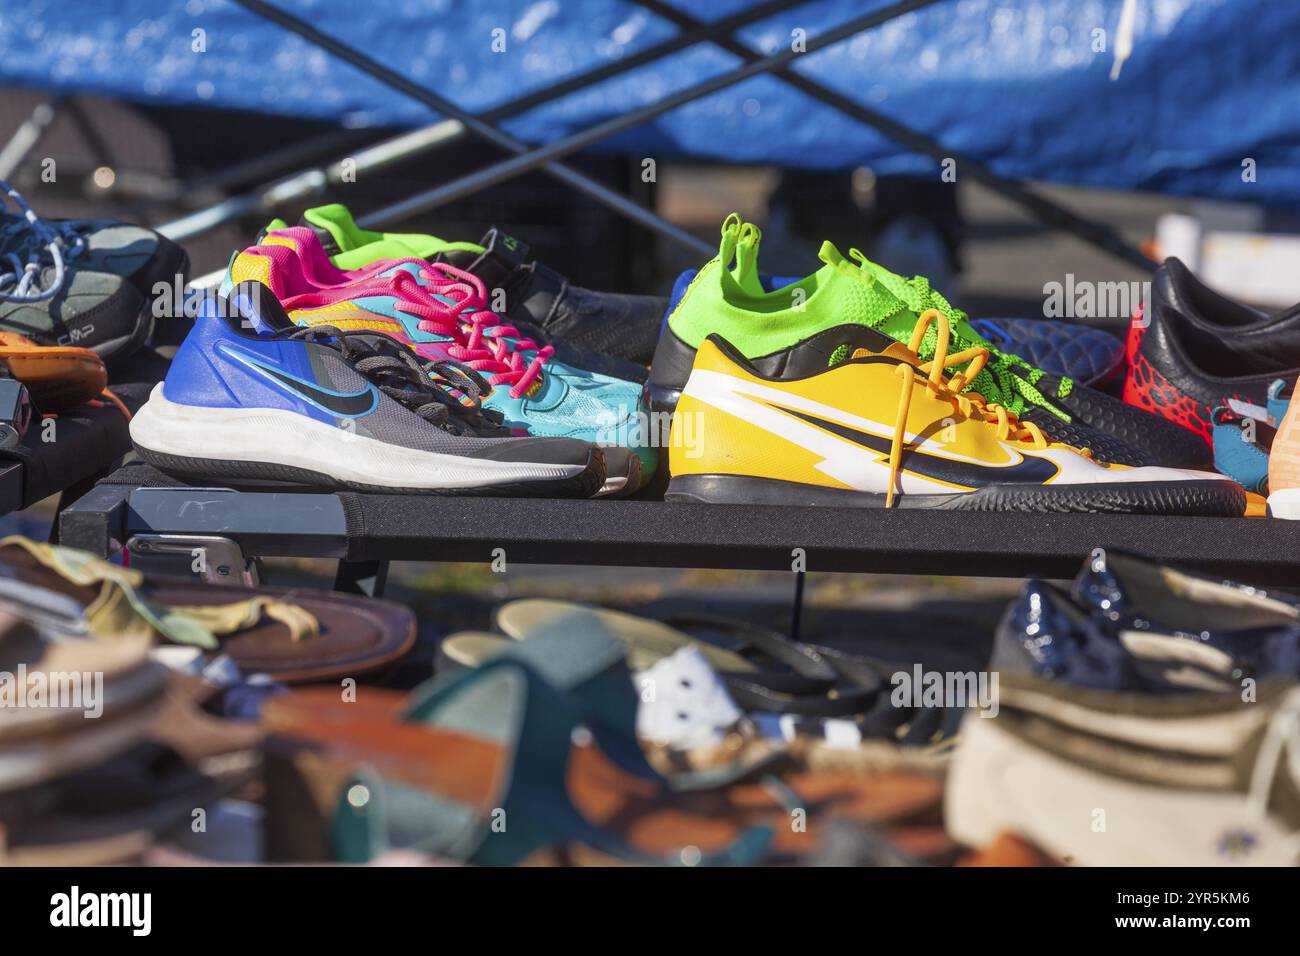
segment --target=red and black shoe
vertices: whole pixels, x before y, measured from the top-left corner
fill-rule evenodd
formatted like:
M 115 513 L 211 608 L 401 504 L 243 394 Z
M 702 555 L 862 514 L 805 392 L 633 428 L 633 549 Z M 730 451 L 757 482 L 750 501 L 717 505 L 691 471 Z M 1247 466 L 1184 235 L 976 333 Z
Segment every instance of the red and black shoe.
M 1123 392 L 1124 401 L 1164 417 L 1200 435 L 1212 447 L 1212 408 L 1234 401 L 1266 406 L 1268 385 L 1279 377 L 1292 384 L 1300 373 L 1300 305 L 1269 315 L 1222 296 L 1199 281 L 1181 261 L 1171 257 L 1155 272 L 1148 315 L 1135 317 L 1128 334 L 1126 350 L 1127 368 Z

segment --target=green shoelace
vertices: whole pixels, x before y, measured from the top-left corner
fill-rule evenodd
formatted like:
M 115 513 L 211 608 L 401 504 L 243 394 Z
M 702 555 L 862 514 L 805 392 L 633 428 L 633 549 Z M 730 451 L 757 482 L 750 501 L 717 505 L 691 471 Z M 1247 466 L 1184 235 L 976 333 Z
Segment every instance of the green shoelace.
M 990 401 L 1003 406 L 1019 417 L 1028 405 L 1041 407 L 1062 421 L 1069 422 L 1071 418 L 1053 405 L 1036 384 L 1048 373 L 1034 367 L 1018 356 L 1003 352 L 969 330 L 967 314 L 953 306 L 921 276 L 905 279 L 869 262 L 858 249 L 850 249 L 850 257 L 858 260 L 863 271 L 869 272 L 918 316 L 927 309 L 936 309 L 948 316 L 952 324 L 953 352 L 978 347 L 988 348 L 990 361 L 972 381 L 969 390 L 977 391 Z M 933 358 L 938 335 L 933 326 L 923 338 L 920 355 L 926 362 Z M 1062 399 L 1068 397 L 1075 385 L 1070 378 L 1062 376 L 1054 397 Z

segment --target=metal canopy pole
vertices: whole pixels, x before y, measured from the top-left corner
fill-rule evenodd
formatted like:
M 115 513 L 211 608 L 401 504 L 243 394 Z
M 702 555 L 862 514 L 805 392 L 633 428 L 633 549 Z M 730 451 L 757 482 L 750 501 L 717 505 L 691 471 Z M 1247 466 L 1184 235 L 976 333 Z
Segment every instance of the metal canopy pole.
M 60 96 L 37 105 L 30 116 L 20 124 L 11 137 L 0 150 L 0 180 L 8 180 L 13 178 L 15 172 L 30 153 L 39 143 L 56 118 L 58 109 L 66 99 Z
M 1107 225 L 1092 221 L 1012 180 L 1002 177 L 977 160 L 948 150 L 938 141 L 915 131 L 786 67 L 777 67 L 771 72 L 788 84 L 850 117 L 874 128 L 901 145 L 941 162 L 950 158 L 956 161 L 962 173 L 998 192 L 1020 205 L 1046 225 L 1067 231 L 1126 262 L 1147 270 L 1152 267 L 1151 260 Z M 700 21 L 660 0 L 631 0 L 636 4 L 684 29 L 699 27 Z M 762 56 L 731 36 L 711 41 L 749 63 L 757 62 Z
M 811 0 L 769 0 L 715 21 L 695 21 L 677 35 L 622 58 L 524 95 L 510 102 L 484 112 L 479 118 L 487 122 L 497 122 L 622 74 L 687 48 L 706 42 L 715 42 L 729 37 L 738 29 L 796 7 L 807 5 Z
M 234 0 L 240 5 L 300 36 L 390 86 L 459 121 L 470 131 L 509 152 L 527 156 L 527 145 L 438 95 L 324 33 L 297 17 L 288 14 L 263 0 Z M 547 160 L 534 166 L 596 200 L 636 223 L 686 246 L 701 255 L 712 255 L 712 247 L 624 196 L 568 166 Z M 371 220 L 362 219 L 363 225 Z
M 575 152 L 678 107 L 790 62 L 796 57 L 809 54 L 912 11 L 936 3 L 940 0 L 904 0 L 886 8 L 857 17 L 826 33 L 809 40 L 804 51 L 786 50 L 722 74 L 665 97 L 657 102 L 603 122 L 451 182 L 416 195 L 381 210 L 380 214 L 392 219 L 424 212 L 536 169 L 545 167 L 556 159 Z M 243 4 L 256 3 L 261 4 L 261 0 L 235 0 Z M 712 255 L 713 249 L 709 248 L 706 254 Z M 692 245 L 703 245 L 695 240 Z
M 802 4 L 809 0 L 771 0 L 694 30 L 688 30 L 641 51 L 562 80 L 482 113 L 479 119 L 492 122 L 511 117 L 540 104 L 592 86 L 689 47 L 725 35 L 748 24 Z M 189 239 L 246 214 L 269 211 L 278 205 L 321 193 L 329 184 L 341 182 L 341 164 L 336 162 L 328 167 L 318 167 L 287 176 L 271 186 L 230 198 L 158 227 L 160 232 L 177 241 Z M 351 155 L 357 173 L 369 172 L 448 146 L 464 137 L 466 126 L 454 119 L 447 119 L 378 143 Z M 382 226 L 389 221 L 377 212 L 365 217 L 365 225 Z
M 321 194 L 330 184 L 343 182 L 344 159 L 323 167 L 317 167 L 299 172 L 252 192 L 236 195 L 156 227 L 158 231 L 174 241 L 181 242 L 210 231 L 241 216 L 269 212 L 285 204 Z M 358 174 L 372 171 L 430 150 L 459 136 L 464 127 L 455 120 L 444 120 L 364 148 L 347 157 L 355 163 L 351 171 Z

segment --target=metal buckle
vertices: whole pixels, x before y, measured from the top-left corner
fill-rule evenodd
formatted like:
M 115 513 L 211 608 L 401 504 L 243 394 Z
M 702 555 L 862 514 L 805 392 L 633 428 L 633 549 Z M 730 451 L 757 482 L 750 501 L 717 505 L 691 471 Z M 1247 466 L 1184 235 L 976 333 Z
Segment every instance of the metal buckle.
M 131 556 L 131 566 L 142 571 L 165 574 L 196 576 L 207 584 L 254 587 L 260 583 L 256 563 L 246 556 L 239 542 L 221 536 L 154 534 L 134 534 L 126 543 L 125 549 Z

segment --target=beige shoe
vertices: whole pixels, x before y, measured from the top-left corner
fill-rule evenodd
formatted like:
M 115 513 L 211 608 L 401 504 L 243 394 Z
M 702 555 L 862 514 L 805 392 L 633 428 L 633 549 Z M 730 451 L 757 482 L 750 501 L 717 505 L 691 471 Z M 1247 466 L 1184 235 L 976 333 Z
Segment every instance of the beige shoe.
M 1139 695 L 1085 689 L 1003 674 L 998 715 L 990 719 L 971 712 L 964 721 L 946 792 L 945 819 L 951 836 L 970 846 L 984 846 L 1003 832 L 1016 832 L 1063 862 L 1107 866 L 1295 865 L 1300 855 L 1300 689 L 1293 683 L 1259 685 L 1257 702 L 1246 703 L 1233 694 Z
M 1300 519 L 1300 401 L 1292 401 L 1279 427 L 1270 450 L 1268 468 L 1268 512 L 1271 517 L 1290 519 Z

